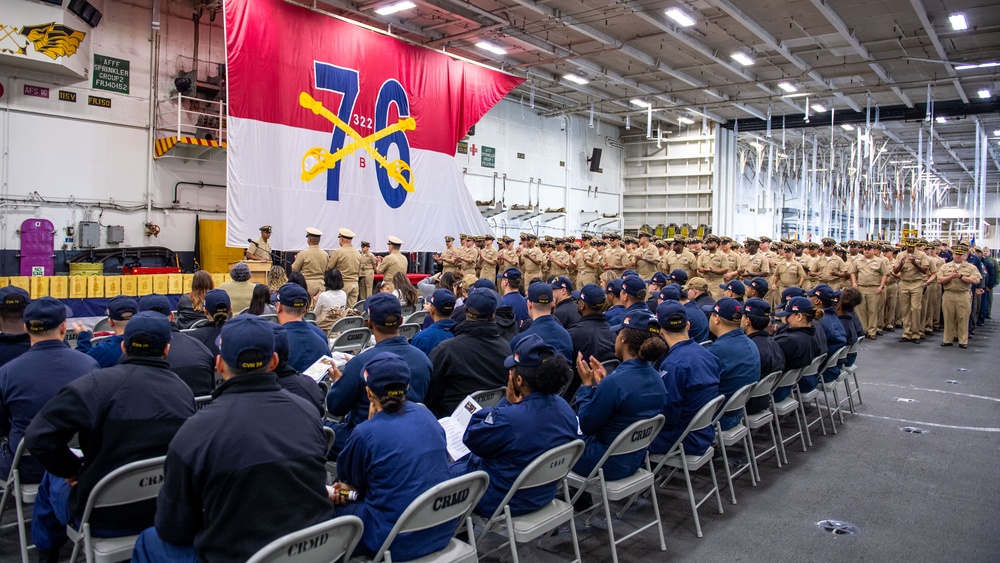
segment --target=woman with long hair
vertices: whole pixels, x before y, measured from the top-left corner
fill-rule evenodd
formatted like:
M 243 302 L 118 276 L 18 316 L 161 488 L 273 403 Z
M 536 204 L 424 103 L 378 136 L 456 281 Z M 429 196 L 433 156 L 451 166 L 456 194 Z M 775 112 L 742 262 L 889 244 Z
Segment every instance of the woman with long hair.
M 398 272 L 393 275 L 392 284 L 394 288 L 393 294 L 398 298 L 402 306 L 416 306 L 420 295 L 419 291 L 414 286 L 404 272 Z
M 254 288 L 250 304 L 246 312 L 253 315 L 275 314 L 276 310 L 274 306 L 271 302 L 271 292 L 265 284 L 257 284 Z
M 232 316 L 232 308 L 229 294 L 220 289 L 213 289 L 205 294 L 204 317 L 210 320 L 212 324 L 199 327 L 189 334 L 204 344 L 214 356 L 218 356 L 220 352 L 217 343 L 218 338 L 224 325 Z
M 648 311 L 636 310 L 625 315 L 621 324 L 610 328 L 617 333 L 615 341 L 615 355 L 622 363 L 609 375 L 595 357 L 584 358 L 578 353 L 576 364 L 582 383 L 576 396 L 580 427 L 585 436 L 586 448 L 573 471 L 581 475 L 589 475 L 619 433 L 635 422 L 653 417 L 661 413 L 666 402 L 666 389 L 659 373 L 652 367 L 652 363 L 665 354 L 668 346 L 660 336 L 660 327 L 655 316 Z M 641 450 L 634 453 L 611 458 L 604 464 L 604 477 L 608 480 L 617 480 L 633 475 L 643 461 L 645 451 Z
M 267 272 L 265 277 L 267 286 L 271 294 L 276 294 L 277 289 L 289 281 L 284 268 L 279 265 L 273 265 L 269 271 Z
M 196 322 L 204 318 L 204 298 L 206 293 L 214 288 L 214 282 L 211 274 L 203 270 L 199 270 L 193 274 L 191 291 L 179 299 L 175 321 L 179 329 L 187 329 Z
M 324 271 L 324 286 L 325 290 L 317 295 L 313 311 L 317 319 L 321 318 L 326 311 L 347 306 L 347 300 L 348 296 L 344 289 L 344 283 L 342 273 L 335 268 Z

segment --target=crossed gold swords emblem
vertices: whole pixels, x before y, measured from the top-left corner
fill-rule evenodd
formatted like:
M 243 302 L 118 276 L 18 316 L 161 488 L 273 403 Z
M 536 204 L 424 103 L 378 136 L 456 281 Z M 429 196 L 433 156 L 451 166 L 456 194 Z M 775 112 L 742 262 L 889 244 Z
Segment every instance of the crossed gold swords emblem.
M 414 117 L 401 118 L 397 122 L 367 136 L 363 136 L 316 100 L 303 91 L 299 98 L 300 105 L 323 117 L 345 132 L 354 141 L 333 153 L 321 147 L 316 147 L 307 151 L 303 157 L 301 179 L 308 182 L 323 172 L 335 168 L 342 159 L 360 149 L 364 150 L 380 165 L 385 168 L 389 176 L 408 192 L 414 192 L 412 171 L 408 163 L 398 159 L 390 162 L 373 147 L 375 142 L 398 131 L 409 131 L 417 129 Z M 403 175 L 408 171 L 410 179 Z

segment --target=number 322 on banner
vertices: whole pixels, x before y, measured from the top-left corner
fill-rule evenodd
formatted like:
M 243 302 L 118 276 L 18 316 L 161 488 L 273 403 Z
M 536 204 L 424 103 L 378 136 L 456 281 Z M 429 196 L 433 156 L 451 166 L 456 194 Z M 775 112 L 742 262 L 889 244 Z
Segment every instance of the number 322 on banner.
M 353 114 L 360 88 L 359 71 L 316 61 L 315 66 L 315 85 L 317 89 L 342 94 L 342 99 L 335 114 L 305 92 L 300 94 L 300 105 L 329 120 L 335 126 L 329 151 L 319 147 L 311 149 L 303 156 L 301 180 L 310 181 L 327 170 L 327 200 L 338 201 L 341 177 L 339 164 L 344 157 L 360 149 L 366 151 L 376 163 L 376 174 L 380 192 L 387 205 L 392 208 L 398 208 L 404 203 L 408 192 L 414 192 L 412 172 L 410 165 L 410 147 L 405 132 L 416 128 L 416 121 L 410 116 L 408 98 L 405 90 L 397 80 L 390 79 L 383 83 L 377 97 L 374 120 Z M 389 111 L 394 103 L 397 108 L 398 122 L 388 125 Z M 374 132 L 364 137 L 351 126 L 352 120 L 358 128 L 371 130 L 374 124 Z M 399 158 L 388 162 L 389 150 L 395 144 Z M 345 145 L 347 135 L 351 137 L 351 142 Z M 393 179 L 398 187 L 392 186 Z

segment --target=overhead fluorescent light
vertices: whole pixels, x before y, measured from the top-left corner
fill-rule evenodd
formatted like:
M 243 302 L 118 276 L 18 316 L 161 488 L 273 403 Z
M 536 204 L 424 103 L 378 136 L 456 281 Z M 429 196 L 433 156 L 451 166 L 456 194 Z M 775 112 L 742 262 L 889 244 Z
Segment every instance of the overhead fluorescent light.
M 842 129 L 849 131 L 851 131 L 855 129 L 853 125 L 845 123 L 841 125 Z
M 504 55 L 508 52 L 503 48 L 497 45 L 490 43 L 486 41 L 480 41 L 476 43 L 476 47 L 493 53 L 499 55 Z
M 749 66 L 753 65 L 755 61 L 749 56 L 742 52 L 735 52 L 731 54 L 731 58 L 739 63 L 744 66 Z
M 678 24 L 685 27 L 693 26 L 697 22 L 693 18 L 679 8 L 672 8 L 667 10 L 666 11 L 666 15 Z
M 384 6 L 375 10 L 375 13 L 379 15 L 390 15 L 402 11 L 411 9 L 416 7 L 415 3 L 408 1 L 400 2 Z
M 781 89 L 786 92 L 791 93 L 797 92 L 797 87 L 788 82 L 783 82 L 776 85 Z
M 678 117 L 678 122 L 682 124 L 690 125 L 695 123 L 696 122 L 692 119 L 687 117 L 681 116 L 682 117 Z
M 590 81 L 580 76 L 573 74 L 564 74 L 563 78 L 574 83 L 582 85 L 586 84 Z
M 827 111 L 827 108 L 821 104 L 816 103 L 818 104 L 812 104 L 811 107 L 812 110 L 817 113 L 823 113 Z
M 947 123 L 947 121 L 945 117 L 943 116 L 939 116 L 934 120 L 938 123 L 941 124 Z
M 953 13 L 949 15 L 949 19 L 951 26 L 954 31 L 962 31 L 968 29 L 968 23 L 966 17 L 964 13 Z
M 993 131 L 993 135 L 997 137 L 1000 137 L 1000 129 Z
M 754 141 L 755 142 L 750 142 L 749 145 L 758 149 L 758 150 L 762 150 L 764 149 L 764 145 L 760 142 Z
M 954 70 L 967 70 L 981 68 L 988 68 L 993 67 L 1000 66 L 1000 62 L 990 61 L 989 62 L 977 63 L 973 63 L 956 66 Z
M 991 93 L 989 89 L 984 88 L 978 90 L 978 94 L 979 98 L 983 99 L 987 99 L 991 97 Z
M 777 154 L 778 158 L 788 158 L 788 156 L 786 153 L 780 152 Z
M 630 103 L 639 107 L 646 108 L 652 107 L 650 103 L 641 99 L 636 98 L 631 100 L 630 99 Z

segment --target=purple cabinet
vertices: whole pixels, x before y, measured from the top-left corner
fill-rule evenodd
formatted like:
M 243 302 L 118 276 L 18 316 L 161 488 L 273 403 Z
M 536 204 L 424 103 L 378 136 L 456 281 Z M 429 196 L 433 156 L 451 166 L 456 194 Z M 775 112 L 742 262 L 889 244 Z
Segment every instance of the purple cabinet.
M 27 219 L 22 223 L 20 231 L 21 242 L 20 259 L 20 276 L 27 276 L 38 275 L 51 276 L 54 272 L 54 242 L 55 230 L 51 221 L 44 219 Z

